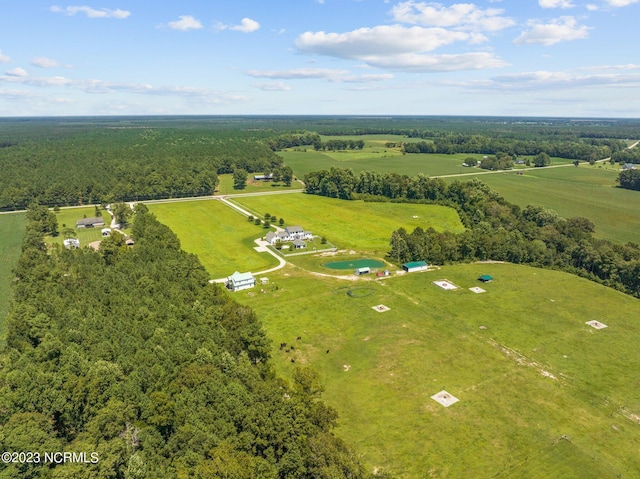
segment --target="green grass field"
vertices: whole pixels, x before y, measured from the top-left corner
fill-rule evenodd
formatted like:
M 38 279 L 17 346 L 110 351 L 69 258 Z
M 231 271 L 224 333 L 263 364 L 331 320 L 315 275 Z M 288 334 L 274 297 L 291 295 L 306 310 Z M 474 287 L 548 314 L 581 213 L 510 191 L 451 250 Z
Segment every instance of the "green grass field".
M 255 272 L 275 266 L 279 263 L 271 255 L 254 251 L 254 239 L 264 235 L 268 230 L 248 222 L 246 218 L 231 208 L 218 201 L 212 200 L 195 201 L 155 204 L 149 204 L 149 209 L 157 216 L 159 220 L 170 227 L 179 236 L 183 250 L 196 254 L 213 278 L 229 277 L 234 271 L 250 271 Z
M 327 388 L 323 398 L 340 412 L 338 434 L 355 446 L 370 469 L 378 467 L 402 478 L 436 477 L 593 478 L 635 477 L 640 469 L 637 447 L 640 442 L 640 386 L 634 378 L 640 362 L 636 345 L 640 339 L 640 303 L 631 297 L 565 273 L 506 264 L 475 264 L 444 267 L 438 271 L 410 274 L 373 282 L 370 277 L 354 281 L 314 276 L 292 266 L 273 276 L 266 295 L 237 294 L 233 297 L 255 309 L 274 344 L 287 343 L 285 350 L 274 347 L 274 359 L 279 373 L 288 378 L 294 365 L 308 364 L 318 371 Z M 444 389 L 461 400 L 447 409 L 429 397 Z M 468 290 L 480 274 L 491 274 L 496 280 L 483 286 L 488 292 L 477 295 Z M 460 291 L 444 291 L 430 282 L 445 278 L 460 286 Z M 597 331 L 584 323 L 593 318 L 609 326 Z M 390 310 L 381 314 L 371 307 L 384 303 Z M 354 298 L 347 291 L 357 292 Z
M 339 249 L 352 249 L 384 255 L 388 251 L 390 238 L 393 231 L 402 226 L 411 232 L 417 225 L 425 229 L 432 227 L 439 231 L 447 230 L 457 232 L 464 230 L 456 211 L 450 208 L 436 205 L 381 203 L 366 203 L 362 201 L 348 201 L 304 194 L 299 194 L 245 197 L 236 197 L 233 201 L 260 215 L 268 212 L 284 218 L 287 225 L 299 225 L 317 235 L 325 237 Z
M 245 193 L 265 192 L 283 190 L 299 189 L 303 187 L 298 181 L 293 181 L 291 186 L 287 187 L 282 183 L 277 183 L 265 181 L 253 181 L 254 173 L 249 173 L 247 184 L 244 189 L 238 190 L 234 188 L 233 175 L 227 174 L 219 175 L 219 184 L 217 190 L 217 194 L 226 195 L 230 194 Z
M 11 295 L 11 286 L 13 279 L 12 271 L 21 252 L 21 246 L 26 224 L 26 217 L 24 213 L 0 214 L 0 320 L 0 345 L 4 344 L 4 333 L 5 319 L 10 305 Z
M 477 178 L 489 185 L 509 201 L 522 206 L 529 204 L 539 204 L 554 210 L 562 217 L 583 216 L 589 218 L 596 226 L 596 236 L 621 243 L 630 242 L 640 243 L 640 210 L 638 206 L 640 193 L 616 187 L 617 168 L 582 165 L 577 168 L 573 167 L 544 169 L 528 169 L 524 175 L 517 175 L 513 173 L 478 175 Z M 470 175 L 463 179 L 472 179 Z

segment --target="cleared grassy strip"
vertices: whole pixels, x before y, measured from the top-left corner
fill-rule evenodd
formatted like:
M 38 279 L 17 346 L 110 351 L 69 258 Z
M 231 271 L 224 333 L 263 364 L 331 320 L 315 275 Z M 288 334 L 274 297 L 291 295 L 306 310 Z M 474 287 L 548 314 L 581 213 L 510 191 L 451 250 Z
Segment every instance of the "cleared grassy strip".
M 529 168 L 523 176 L 512 173 L 485 175 L 478 175 L 479 179 L 492 187 L 509 201 L 522 206 L 529 204 L 538 204 L 554 210 L 562 217 L 582 216 L 591 219 L 596 226 L 596 236 L 621 243 L 630 242 L 640 243 L 640 211 L 638 207 L 639 193 L 633 191 L 617 188 L 615 180 L 619 170 L 612 168 L 601 168 L 582 165 L 577 168 L 573 167 L 537 170 Z M 474 177 L 463 177 L 469 179 Z
M 150 210 L 157 216 L 159 220 L 170 227 L 180 238 L 182 248 L 189 252 L 196 254 L 213 278 L 225 277 L 237 270 L 257 272 L 278 265 L 277 260 L 267 253 L 258 253 L 252 248 L 256 246 L 253 241 L 268 231 L 247 221 L 247 219 L 234 210 L 218 201 L 212 200 L 155 204 L 148 205 Z
M 216 193 L 224 195 L 242 193 L 269 192 L 272 191 L 298 189 L 303 187 L 299 182 L 293 181 L 291 186 L 287 187 L 282 183 L 277 183 L 266 181 L 253 180 L 254 173 L 250 173 L 247 180 L 247 184 L 245 188 L 240 190 L 234 188 L 233 175 L 229 174 L 219 175 L 219 184 Z
M 466 158 L 472 157 L 478 160 L 482 160 L 482 155 L 470 154 L 441 155 L 435 154 L 409 154 L 403 155 L 396 149 L 389 149 L 382 147 L 365 148 L 361 151 L 328 152 L 314 151 L 309 148 L 306 152 L 300 151 L 285 151 L 277 153 L 283 157 L 285 163 L 292 168 L 296 176 L 300 178 L 310 172 L 332 167 L 349 168 L 358 173 L 362 171 L 395 172 L 413 177 L 420 173 L 430 176 L 457 174 L 467 172 L 467 169 L 461 166 Z
M 404 227 L 410 231 L 419 226 L 425 229 L 432 226 L 435 230 L 464 231 L 456 211 L 450 208 L 436 205 L 399 204 L 391 203 L 366 203 L 362 201 L 347 201 L 304 194 L 297 194 L 249 197 L 240 197 L 232 200 L 260 215 L 268 212 L 284 218 L 287 225 L 300 225 L 307 230 L 311 230 L 316 235 L 323 236 L 338 247 L 373 252 L 384 255 L 389 247 L 389 242 L 392 232 L 400 227 Z
M 379 467 L 401 477 L 508 477 L 512 478 L 555 477 L 613 478 L 619 474 L 633 476 L 640 468 L 637 452 L 640 427 L 632 418 L 640 413 L 640 386 L 629 378 L 640 366 L 640 354 L 635 346 L 640 338 L 640 304 L 633 298 L 565 273 L 504 264 L 478 264 L 443 267 L 440 271 L 412 274 L 380 281 L 348 281 L 313 276 L 293 267 L 272 278 L 272 288 L 264 295 L 239 294 L 235 297 L 256 310 L 275 345 L 286 342 L 286 349 L 273 348 L 278 371 L 288 377 L 295 364 L 309 364 L 318 370 L 326 385 L 324 398 L 340 412 L 339 434 L 357 447 L 371 468 Z M 429 397 L 444 388 L 461 401 L 446 409 Z M 479 274 L 492 274 L 496 281 L 483 286 L 488 292 L 478 295 L 469 291 Z M 444 291 L 430 282 L 444 277 L 461 287 L 458 291 Z M 594 318 L 609 326 L 599 332 L 583 323 Z M 371 308 L 380 303 L 392 308 L 383 314 Z M 359 289 L 363 297 L 351 298 L 346 291 Z M 572 439 L 569 447 L 561 442 L 562 435 Z
M 11 297 L 11 286 L 13 279 L 12 271 L 21 252 L 21 246 L 26 224 L 26 217 L 24 213 L 16 213 L 12 214 L 4 214 L 0 215 L 0 345 L 4 343 L 5 319 L 10 305 Z

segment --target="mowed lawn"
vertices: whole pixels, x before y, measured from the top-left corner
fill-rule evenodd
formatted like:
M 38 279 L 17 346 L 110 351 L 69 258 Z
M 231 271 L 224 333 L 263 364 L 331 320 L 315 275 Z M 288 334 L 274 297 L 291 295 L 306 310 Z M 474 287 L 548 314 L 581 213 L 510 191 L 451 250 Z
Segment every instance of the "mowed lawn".
M 86 207 L 62 208 L 56 215 L 58 223 L 58 229 L 59 235 L 55 237 L 49 237 L 45 238 L 46 242 L 56 244 L 62 244 L 66 237 L 62 232 L 67 228 L 73 229 L 81 247 L 87 246 L 91 243 L 102 239 L 101 229 L 109 226 L 112 218 L 109 212 L 100 209 L 101 217 L 106 225 L 102 227 L 80 228 L 75 227 L 77 220 L 96 217 L 96 211 L 94 206 L 88 206 Z
M 318 371 L 326 387 L 323 398 L 340 412 L 338 434 L 355 446 L 370 469 L 379 468 L 402 478 L 436 477 L 593 478 L 636 477 L 640 467 L 638 448 L 640 441 L 640 385 L 635 378 L 639 369 L 640 305 L 636 299 L 566 273 L 505 264 L 475 264 L 443 267 L 436 271 L 397 276 L 379 281 L 364 278 L 352 281 L 312 276 L 293 266 L 271 276 L 271 286 L 263 295 L 234 294 L 235 299 L 251 306 L 257 313 L 274 345 L 273 359 L 280 374 L 289 378 L 295 366 L 308 364 Z M 447 409 L 430 398 L 443 389 L 461 400 Z M 447 292 L 431 282 L 447 278 L 461 289 Z M 609 326 L 598 331 L 584 322 L 595 319 Z M 483 286 L 476 278 L 489 273 L 496 280 Z M 487 292 L 475 295 L 468 288 L 481 285 Z M 381 313 L 371 308 L 382 303 L 391 310 Z
M 528 169 L 523 176 L 513 173 L 478 175 L 478 179 L 489 185 L 509 201 L 522 206 L 529 204 L 543 205 L 554 210 L 562 217 L 583 216 L 593 221 L 596 227 L 596 236 L 621 243 L 630 242 L 640 243 L 640 192 L 617 188 L 618 169 L 583 165 L 577 167 L 542 169 Z M 463 177 L 468 180 L 474 177 Z
M 388 251 L 392 232 L 401 227 L 411 231 L 418 226 L 424 229 L 431 227 L 439 231 L 449 231 L 460 232 L 464 229 L 456 211 L 452 208 L 436 205 L 385 203 L 369 203 L 361 201 L 348 201 L 300 193 L 296 194 L 243 197 L 233 198 L 234 202 L 259 215 L 269 213 L 285 219 L 286 225 L 299 225 L 319 236 L 324 237 L 338 248 L 372 252 L 383 255 Z
M 0 345 L 4 343 L 5 319 L 9 309 L 11 298 L 11 287 L 14 277 L 12 271 L 21 253 L 21 247 L 26 225 L 26 215 L 23 213 L 0 214 Z
M 217 189 L 217 194 L 226 195 L 231 194 L 246 193 L 265 192 L 283 190 L 299 189 L 304 187 L 299 181 L 293 181 L 290 187 L 285 186 L 284 183 L 275 183 L 270 181 L 254 180 L 254 176 L 261 173 L 249 173 L 246 186 L 242 189 L 235 189 L 234 187 L 233 174 L 218 175 L 219 183 Z
M 245 217 L 220 201 L 210 200 L 178 202 L 147 205 L 160 221 L 168 226 L 178 235 L 183 249 L 198 256 L 200 260 L 214 279 L 228 276 L 237 271 L 246 271 L 257 272 L 277 265 L 278 261 L 268 253 L 259 253 L 254 250 L 255 245 L 254 240 L 265 234 L 268 230 L 248 222 Z

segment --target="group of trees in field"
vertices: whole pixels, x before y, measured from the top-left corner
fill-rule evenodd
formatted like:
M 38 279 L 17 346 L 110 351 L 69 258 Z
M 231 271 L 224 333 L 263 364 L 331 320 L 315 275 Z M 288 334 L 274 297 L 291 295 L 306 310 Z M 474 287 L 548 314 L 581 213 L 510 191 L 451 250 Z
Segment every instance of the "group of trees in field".
M 357 176 L 350 170 L 333 168 L 310 173 L 305 176 L 306 192 L 344 199 L 363 199 L 368 201 L 423 202 L 451 206 L 457 210 L 466 228 L 465 233 L 438 232 L 432 229 L 425 230 L 418 228 L 410 233 L 400 228 L 391 236 L 389 258 L 398 263 L 421 260 L 439 264 L 485 260 L 492 260 L 531 264 L 542 267 L 562 269 L 591 279 L 640 297 L 640 247 L 632 242 L 622 245 L 594 237 L 594 224 L 586 218 L 561 218 L 554 212 L 539 206 L 520 207 L 509 203 L 478 179 L 466 182 L 456 181 L 449 184 L 438 178 L 429 178 L 423 175 L 412 178 L 391 173 L 362 172 Z
M 368 477 L 355 454 L 331 432 L 337 415 L 319 399 L 322 387 L 314 371 L 302 367 L 295 370 L 292 384 L 276 378 L 270 359 L 271 345 L 253 311 L 234 302 L 221 286 L 208 283 L 208 275 L 196 257 L 181 250 L 178 238 L 142 206 L 137 206 L 131 230 L 136 246 L 128 248 L 117 231 L 102 242 L 100 250 L 45 248 L 39 211 L 31 213 L 21 256 L 15 268 L 14 302 L 6 323 L 6 347 L 0 357 L 0 445 L 3 451 L 72 452 L 97 453 L 97 460 L 88 463 L 0 462 L 0 475 L 4 478 L 164 479 L 169 478 L 301 478 Z
M 640 191 L 640 169 L 628 169 L 620 172 L 617 180 L 622 188 Z
M 240 169 L 250 172 L 258 172 L 281 167 L 282 161 L 265 142 L 261 135 L 241 131 L 227 132 L 192 129 L 148 128 L 72 128 L 68 130 L 46 130 L 46 134 L 35 127 L 8 146 L 0 149 L 0 210 L 24 209 L 33 201 L 50 206 L 88 204 L 213 194 L 218 182 L 218 175 Z
M 611 159 L 612 162 L 634 164 L 640 164 L 640 148 L 635 147 L 615 152 L 612 154 Z

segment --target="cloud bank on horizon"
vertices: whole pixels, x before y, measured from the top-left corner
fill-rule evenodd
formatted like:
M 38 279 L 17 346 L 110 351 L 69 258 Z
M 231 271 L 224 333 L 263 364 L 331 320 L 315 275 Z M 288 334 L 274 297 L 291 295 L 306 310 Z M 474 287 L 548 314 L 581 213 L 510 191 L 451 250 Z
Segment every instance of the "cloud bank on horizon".
M 129 0 L 32 6 L 34 2 L 18 2 L 0 15 L 0 19 L 0 116 L 199 114 L 357 114 L 564 116 L 579 117 L 640 117 L 640 65 L 633 60 L 635 19 L 640 17 L 640 0 L 532 0 L 520 2 L 478 0 L 473 3 L 381 0 L 275 0 L 268 2 L 249 0 L 240 4 L 213 5 L 205 0 L 143 4 Z

